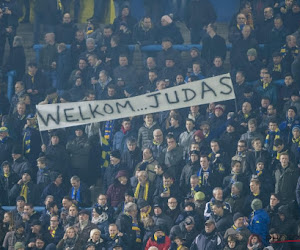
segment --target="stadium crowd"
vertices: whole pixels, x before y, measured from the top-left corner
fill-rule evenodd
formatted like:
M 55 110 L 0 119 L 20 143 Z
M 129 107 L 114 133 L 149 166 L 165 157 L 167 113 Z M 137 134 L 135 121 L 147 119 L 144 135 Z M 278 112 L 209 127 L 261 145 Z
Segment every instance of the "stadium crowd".
M 22 37 L 18 36 L 19 21 L 22 16 L 22 6 L 18 0 L 0 0 L 0 66 L 1 70 L 0 99 L 1 124 L 0 129 L 0 243 L 4 250 L 32 249 L 95 250 L 133 250 L 236 249 L 241 250 L 278 249 L 300 249 L 300 56 L 298 47 L 300 43 L 300 0 L 251 0 L 241 2 L 239 11 L 232 17 L 226 40 L 218 34 L 214 7 L 209 0 L 144 0 L 145 17 L 138 21 L 130 13 L 130 1 L 114 0 L 117 16 L 112 24 L 107 24 L 100 30 L 108 1 L 94 0 L 94 14 L 87 22 L 85 31 L 77 28 L 80 12 L 80 1 L 74 0 L 74 17 L 70 13 L 72 0 L 36 0 L 34 4 L 34 43 L 39 44 L 44 35 L 44 43 L 37 61 L 26 61 Z M 231 72 L 236 99 L 179 109 L 140 116 L 48 131 L 39 131 L 36 115 L 36 105 L 125 98 L 141 95 L 223 74 Z M 184 23 L 190 31 L 192 44 L 202 44 L 202 51 L 193 46 L 185 57 L 172 46 L 185 43 L 177 23 Z M 161 51 L 142 51 L 142 70 L 135 70 L 137 63 L 128 45 L 136 45 L 135 49 L 154 44 L 161 45 Z M 29 22 L 31 1 L 24 0 L 25 12 L 22 23 Z M 101 194 L 92 195 L 95 185 L 101 187 Z M 6 42 L 9 46 L 9 55 L 4 59 Z

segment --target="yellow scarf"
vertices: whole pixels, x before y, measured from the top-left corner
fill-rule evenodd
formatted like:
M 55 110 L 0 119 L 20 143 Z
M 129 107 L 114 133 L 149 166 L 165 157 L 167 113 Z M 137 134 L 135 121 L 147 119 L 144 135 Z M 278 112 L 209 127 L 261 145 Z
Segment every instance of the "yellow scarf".
M 141 220 L 147 218 L 151 211 L 151 206 L 149 206 L 148 210 L 145 212 L 141 212 L 140 214 L 140 218 Z
M 143 198 L 143 199 L 147 201 L 148 197 L 149 186 L 149 182 L 147 180 L 145 187 Z M 134 195 L 135 199 L 138 199 L 139 195 L 140 187 L 141 186 L 139 182 L 138 184 L 135 191 Z
M 62 10 L 62 5 L 61 0 L 57 0 L 57 8 L 58 10 Z
M 282 71 L 281 66 L 281 64 L 276 64 L 278 65 L 274 65 L 273 70 L 275 72 L 281 72 Z
M 177 247 L 177 250 L 180 250 L 184 247 L 181 245 Z
M 27 199 L 28 189 L 27 183 L 25 184 L 23 184 L 20 194 L 20 196 L 24 197 L 25 201 L 25 203 L 27 203 Z
M 249 115 L 250 114 L 244 114 L 244 118 L 247 119 L 248 119 Z
M 10 173 L 4 173 L 4 177 L 8 178 L 10 175 Z
M 88 35 L 94 32 L 94 30 L 92 29 L 88 29 L 86 32 L 87 36 Z
M 157 243 L 157 237 L 154 233 L 154 239 Z M 163 235 L 164 236 L 165 236 L 164 232 Z
M 35 79 L 33 74 L 29 72 L 28 73 L 31 77 L 32 83 L 34 83 L 34 79 Z
M 165 194 L 166 193 L 170 193 L 170 188 L 165 186 L 166 185 L 163 185 L 164 189 Z
M 50 225 L 48 228 L 49 233 L 50 233 L 52 238 L 56 237 L 55 236 L 56 231 L 57 227 L 54 229 L 52 231 Z
M 266 89 L 270 84 L 271 83 L 263 83 L 263 89 Z

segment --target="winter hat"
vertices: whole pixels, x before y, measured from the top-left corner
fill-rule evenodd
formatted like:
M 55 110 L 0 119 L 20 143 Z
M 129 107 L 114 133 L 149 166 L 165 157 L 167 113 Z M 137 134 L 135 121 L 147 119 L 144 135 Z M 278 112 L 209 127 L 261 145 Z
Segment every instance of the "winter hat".
M 154 232 L 160 231 L 165 232 L 165 227 L 162 225 L 156 225 L 154 228 L 153 232 L 156 233 Z
M 8 128 L 6 127 L 0 127 L 0 133 L 8 132 Z
M 203 192 L 199 191 L 200 192 L 196 192 L 194 196 L 194 200 L 197 201 L 203 201 L 205 198 L 205 194 Z
M 149 204 L 146 200 L 142 199 L 139 199 L 137 202 L 138 209 L 141 209 L 149 205 Z
M 218 109 L 222 110 L 224 113 L 224 109 L 223 105 L 218 104 L 218 105 L 215 106 L 215 110 Z
M 9 161 L 5 161 L 1 164 L 1 168 L 3 168 L 5 166 L 9 166 L 11 170 L 11 163 Z
M 260 163 L 266 164 L 265 163 L 264 159 L 259 157 L 256 161 L 256 166 L 259 162 Z
M 297 113 L 297 108 L 295 106 L 291 106 L 287 109 L 289 110 L 292 109 L 295 113 L 296 115 Z
M 193 154 L 198 156 L 199 157 L 200 152 L 196 150 L 192 150 L 192 152 L 191 150 L 189 154 L 192 155 L 193 155 Z
M 25 202 L 25 198 L 23 196 L 19 196 L 16 198 L 16 202 L 21 200 Z
M 203 138 L 204 140 L 204 135 L 202 131 L 203 130 L 197 130 L 194 134 L 194 139 L 196 135 L 197 136 L 202 140 Z
M 79 215 L 82 214 L 90 215 L 90 211 L 86 209 L 82 209 L 79 213 Z
M 195 224 L 194 218 L 191 216 L 189 216 L 185 218 L 184 223 L 186 225 L 190 225 Z
M 257 52 L 256 49 L 252 48 L 247 51 L 247 56 L 255 56 L 256 57 L 257 56 Z
M 292 130 L 292 132 L 295 130 L 299 130 L 300 132 L 300 125 L 295 125 Z
M 33 114 L 28 114 L 26 118 L 27 119 L 29 120 L 36 119 L 36 116 Z
M 192 202 L 187 202 L 184 204 L 184 208 L 188 206 L 191 206 L 193 209 L 194 211 L 195 207 L 195 204 Z
M 125 170 L 122 170 L 118 171 L 118 172 L 115 179 L 118 179 L 119 177 L 123 177 L 123 176 L 128 178 L 128 175 L 126 171 Z
M 167 15 L 163 15 L 165 16 L 162 16 L 161 20 L 163 20 L 167 22 L 169 24 L 171 24 L 173 21 L 171 17 Z
M 236 182 L 232 184 L 240 191 L 241 193 L 243 189 L 243 183 L 241 182 Z
M 31 176 L 32 176 L 32 172 L 28 169 L 26 169 L 22 171 L 21 174 L 22 175 L 27 174 Z
M 227 126 L 231 126 L 235 128 L 237 128 L 238 124 L 233 120 L 229 120 L 227 124 Z
M 259 199 L 254 199 L 251 204 L 251 208 L 255 211 L 262 209 L 262 201 Z
M 75 132 L 76 130 L 80 130 L 84 132 L 85 130 L 85 126 L 76 126 L 75 128 Z
M 240 218 L 245 216 L 241 213 L 239 212 L 238 212 L 236 213 L 235 213 L 233 217 L 233 221 L 235 221 Z
M 25 249 L 25 247 L 23 243 L 21 242 L 16 242 L 14 246 L 14 249 L 17 250 L 21 249 Z
M 128 189 L 125 193 L 125 197 L 127 195 L 133 197 L 134 195 L 133 191 L 130 189 Z
M 14 146 L 12 152 L 12 154 L 22 154 L 22 147 L 20 146 Z
M 300 94 L 299 91 L 295 90 L 294 90 L 291 95 L 292 96 L 298 96 L 299 98 Z
M 110 156 L 111 156 L 115 158 L 121 159 L 121 154 L 119 150 L 115 150 L 111 152 Z

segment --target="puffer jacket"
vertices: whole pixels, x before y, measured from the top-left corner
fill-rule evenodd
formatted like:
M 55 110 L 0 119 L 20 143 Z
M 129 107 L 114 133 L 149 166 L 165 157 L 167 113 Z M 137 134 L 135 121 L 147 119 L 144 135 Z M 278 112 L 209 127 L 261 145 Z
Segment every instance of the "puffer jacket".
M 269 245 L 267 244 L 267 240 L 266 238 L 268 234 L 268 228 L 270 221 L 269 215 L 268 214 L 265 210 L 261 209 L 254 211 L 250 217 L 249 218 L 249 224 L 248 228 L 251 232 L 253 234 L 258 234 L 261 238 L 264 244 L 265 245 Z
M 144 122 L 143 126 L 139 129 L 138 134 L 138 147 L 142 149 L 140 150 L 144 150 L 146 147 L 150 147 L 151 143 L 152 145 L 153 136 L 153 132 L 155 129 L 159 129 L 159 125 L 155 122 L 152 122 L 154 123 L 149 127 L 148 128 Z
M 198 235 L 191 245 L 190 250 L 199 250 L 197 249 L 205 250 L 209 250 L 213 249 L 215 250 L 219 250 L 223 249 L 224 245 L 223 238 L 215 229 L 213 232 L 209 233 L 207 233 L 204 231 Z
M 72 167 L 78 169 L 87 168 L 88 166 L 90 151 L 90 146 L 87 135 L 83 135 L 79 137 L 77 137 L 73 140 L 67 143 L 66 148 L 68 152 L 70 155 Z
M 132 129 L 125 132 L 125 133 L 121 130 L 115 133 L 117 134 L 114 135 L 113 144 L 113 150 L 119 150 L 121 153 L 125 151 L 128 151 L 127 144 L 127 139 L 131 137 L 135 137 L 136 138 L 137 136 L 134 130 Z
M 295 191 L 299 174 L 298 170 L 292 165 L 290 164 L 287 168 L 283 169 L 280 165 L 275 172 L 275 182 L 276 180 L 275 187 L 275 193 L 276 193 L 280 194 L 282 198 L 281 203 L 286 204 L 291 201 L 295 200 Z
M 190 247 L 193 241 L 199 233 L 196 229 L 196 227 L 194 227 L 191 231 L 187 231 L 185 227 L 185 222 L 182 222 L 178 225 L 173 226 L 170 232 L 170 239 L 173 240 L 176 238 L 174 237 L 180 237 L 181 239 L 185 239 L 185 243 L 184 244 L 185 246 Z

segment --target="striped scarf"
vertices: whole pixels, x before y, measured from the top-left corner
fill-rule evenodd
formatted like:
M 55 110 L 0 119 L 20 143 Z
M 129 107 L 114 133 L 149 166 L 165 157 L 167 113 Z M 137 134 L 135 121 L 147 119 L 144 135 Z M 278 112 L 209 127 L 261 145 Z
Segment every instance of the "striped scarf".
M 140 229 L 138 224 L 133 218 L 132 225 L 132 230 L 135 231 L 136 238 L 136 242 L 139 243 L 143 242 L 142 241 L 141 236 L 141 229 Z
M 293 145 L 294 144 L 298 144 L 297 149 L 298 152 L 300 152 L 300 137 L 299 137 L 295 139 L 293 137 L 292 140 Z
M 101 136 L 101 142 L 100 140 L 102 152 L 101 154 L 100 163 L 101 168 L 104 167 L 108 167 L 110 162 L 110 156 L 111 148 L 108 141 L 105 137 Z
M 20 194 L 20 196 L 24 197 L 25 201 L 26 204 L 27 202 L 28 188 L 27 182 L 26 184 L 23 184 Z
M 143 195 L 143 199 L 147 201 L 148 199 L 149 186 L 149 182 L 147 180 L 145 187 L 144 193 Z M 139 196 L 140 188 L 141 184 L 140 183 L 140 181 L 137 185 L 134 195 L 135 199 L 137 200 Z
M 29 127 L 27 128 L 24 134 L 23 141 L 23 150 L 24 154 L 29 154 L 31 151 L 31 140 L 32 130 L 37 129 L 37 126 L 35 125 L 31 127 Z
M 109 120 L 111 121 L 107 121 L 105 124 L 105 130 L 104 137 L 108 142 L 112 139 L 112 135 L 115 121 L 113 120 Z
M 57 227 L 55 229 L 51 229 L 50 225 L 48 228 L 48 230 L 52 238 L 54 238 L 56 233 Z
M 274 142 L 275 140 L 280 138 L 280 131 L 278 127 L 275 131 L 271 131 L 269 130 L 267 135 L 265 139 L 265 148 L 268 148 L 270 143 L 270 137 L 271 135 L 275 135 Z M 275 151 L 275 146 L 273 146 L 273 151 Z

